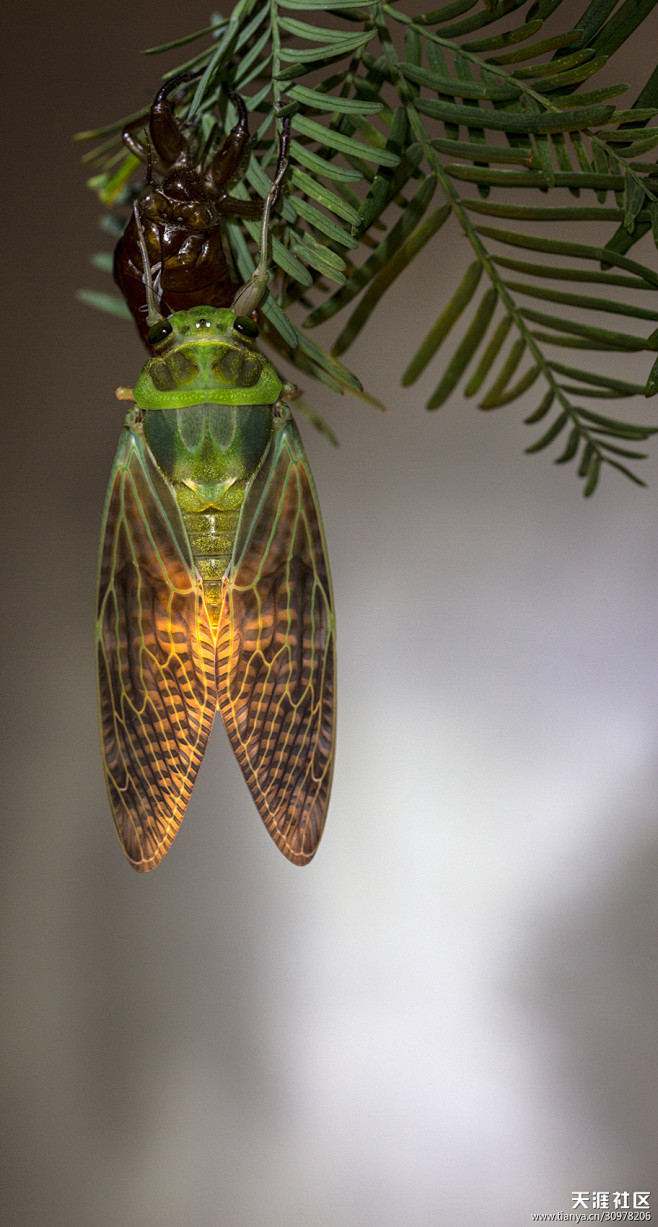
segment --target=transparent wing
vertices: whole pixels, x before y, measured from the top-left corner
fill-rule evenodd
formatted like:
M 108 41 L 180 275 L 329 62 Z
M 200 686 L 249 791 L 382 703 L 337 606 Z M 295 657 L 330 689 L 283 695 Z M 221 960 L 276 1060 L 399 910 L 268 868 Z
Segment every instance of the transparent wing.
M 335 634 L 332 594 L 323 531 L 314 484 L 298 431 L 291 419 L 281 423 L 242 509 L 218 643 L 218 707 L 256 805 L 277 846 L 295 864 L 306 864 L 315 853 L 324 825 L 333 769 L 335 702 L 334 698 Z
M 208 628 L 203 598 L 175 496 L 159 471 L 139 428 L 123 430 L 111 477 L 105 508 L 100 560 L 96 633 L 101 737 L 107 786 L 116 827 L 126 855 L 137 870 L 146 872 L 158 864 L 170 847 L 183 817 L 208 739 L 216 707 L 214 649 Z

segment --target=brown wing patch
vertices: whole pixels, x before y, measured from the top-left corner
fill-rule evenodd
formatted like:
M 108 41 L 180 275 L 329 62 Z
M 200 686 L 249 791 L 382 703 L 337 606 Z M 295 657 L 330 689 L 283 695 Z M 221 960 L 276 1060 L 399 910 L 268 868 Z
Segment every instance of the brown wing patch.
M 99 575 L 97 638 L 98 679 L 101 732 L 107 786 L 117 831 L 126 855 L 137 870 L 144 872 L 156 866 L 170 848 L 184 814 L 212 726 L 216 705 L 213 644 L 208 628 L 203 599 L 174 496 L 160 474 L 139 431 L 123 430 L 106 503 Z
M 294 864 L 306 864 L 315 853 L 324 825 L 333 768 L 335 639 L 331 587 L 317 498 L 301 441 L 292 421 L 280 428 L 264 479 L 257 482 L 242 511 L 247 531 L 237 533 L 241 543 L 227 590 L 217 652 L 218 704 L 229 736 L 259 812 L 278 847 Z

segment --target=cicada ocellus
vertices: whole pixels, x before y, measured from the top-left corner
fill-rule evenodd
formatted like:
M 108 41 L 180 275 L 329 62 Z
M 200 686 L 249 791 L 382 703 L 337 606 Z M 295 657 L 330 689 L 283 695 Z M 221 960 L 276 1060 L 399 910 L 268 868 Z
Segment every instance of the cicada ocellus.
M 126 855 L 137 870 L 149 871 L 167 854 L 182 819 L 218 709 L 257 807 L 278 848 L 295 864 L 305 864 L 313 857 L 324 825 L 332 773 L 334 741 L 334 614 L 326 548 L 317 496 L 306 456 L 274 366 L 254 347 L 258 329 L 253 319 L 228 309 L 197 307 L 151 325 L 150 341 L 156 353 L 144 366 L 133 391 L 118 390 L 135 401 L 126 417 L 109 484 L 103 520 L 96 629 L 101 732 L 107 785 L 117 830 Z

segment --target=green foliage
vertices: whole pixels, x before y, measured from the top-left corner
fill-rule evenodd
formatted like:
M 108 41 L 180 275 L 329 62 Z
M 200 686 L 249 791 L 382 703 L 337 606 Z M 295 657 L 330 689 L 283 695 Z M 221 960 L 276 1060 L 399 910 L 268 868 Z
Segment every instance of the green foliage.
M 402 382 L 409 384 L 438 361 L 437 382 L 427 408 L 441 407 L 458 386 L 485 411 L 499 409 L 537 387 L 537 407 L 524 420 L 543 424 L 528 453 L 559 443 L 558 464 L 573 462 L 589 496 L 607 464 L 643 485 L 630 464 L 644 457 L 636 447 L 656 430 L 587 408 L 593 400 L 619 399 L 658 392 L 658 364 L 643 363 L 640 383 L 600 374 L 599 353 L 658 351 L 658 317 L 644 291 L 658 289 L 658 274 L 629 253 L 648 232 L 658 237 L 658 164 L 645 158 L 658 147 L 658 68 L 632 104 L 615 101 L 629 89 L 624 83 L 597 87 L 593 78 L 650 14 L 658 0 L 582 0 L 447 0 L 429 13 L 411 16 L 401 1 L 239 0 L 229 17 L 216 17 L 208 27 L 150 54 L 201 41 L 204 46 L 165 77 L 189 68 L 203 71 L 187 88 L 179 111 L 195 122 L 200 151 L 211 146 L 235 118 L 228 91 L 239 91 L 251 113 L 252 145 L 244 174 L 231 190 L 234 195 L 266 195 L 277 153 L 276 121 L 289 114 L 292 133 L 287 193 L 274 224 L 271 255 L 276 271 L 263 310 L 277 345 L 297 366 L 339 391 L 359 389 L 358 380 L 339 362 L 392 284 L 421 253 L 440 267 L 442 242 L 466 241 L 471 255 L 415 355 L 408 356 Z M 106 205 L 128 203 L 143 183 L 143 170 L 120 144 L 124 125 L 146 120 L 146 110 L 84 136 L 101 142 L 87 158 L 93 169 L 92 185 Z M 253 270 L 260 223 L 234 219 L 225 227 L 236 265 L 245 279 Z M 310 340 L 307 330 L 348 310 L 331 356 Z M 564 348 L 595 353 L 571 367 L 551 356 Z M 286 312 L 294 305 L 307 312 L 300 328 Z

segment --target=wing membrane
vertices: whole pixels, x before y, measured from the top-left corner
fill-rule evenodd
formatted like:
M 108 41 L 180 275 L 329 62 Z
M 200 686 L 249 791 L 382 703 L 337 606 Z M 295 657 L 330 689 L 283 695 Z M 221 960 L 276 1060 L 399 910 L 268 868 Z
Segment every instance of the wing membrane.
M 208 628 L 203 597 L 175 496 L 161 475 L 139 428 L 124 428 L 111 476 L 105 510 L 99 571 L 98 614 L 96 630 L 101 733 L 106 781 L 115 823 L 124 851 L 136 869 L 145 872 L 156 866 L 170 848 L 185 811 L 211 729 L 216 708 L 214 649 Z
M 283 421 L 243 506 L 217 651 L 218 704 L 229 737 L 259 811 L 278 848 L 295 864 L 306 864 L 315 853 L 324 825 L 333 769 L 334 715 L 335 629 L 330 577 L 317 496 L 302 443 L 293 421 Z

